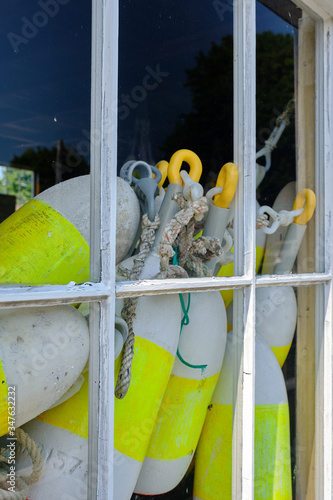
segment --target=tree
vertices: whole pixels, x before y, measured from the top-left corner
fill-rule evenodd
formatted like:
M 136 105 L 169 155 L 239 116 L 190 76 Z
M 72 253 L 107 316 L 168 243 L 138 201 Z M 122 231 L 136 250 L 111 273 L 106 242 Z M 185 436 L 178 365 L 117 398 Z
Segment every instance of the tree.
M 213 42 L 207 54 L 199 52 L 196 58 L 196 66 L 186 70 L 186 79 L 184 86 L 189 88 L 192 96 L 192 111 L 180 116 L 173 132 L 165 141 L 161 149 L 168 158 L 178 149 L 187 148 L 196 152 L 202 161 L 204 170 L 201 182 L 206 188 L 213 184 L 223 164 L 233 159 L 233 39 L 231 35 L 225 35 L 219 45 Z M 277 116 L 283 112 L 284 108 L 294 93 L 294 76 L 293 37 L 288 34 L 274 34 L 269 31 L 257 35 L 257 150 L 261 149 L 274 126 Z M 294 177 L 295 160 L 294 145 L 295 141 L 294 128 L 291 124 L 284 133 L 272 158 L 272 168 L 257 194 L 265 203 L 272 202 L 281 188 Z
M 56 172 L 60 170 L 61 174 L 61 180 L 65 180 L 89 173 L 90 167 L 86 160 L 76 152 L 77 151 L 69 146 L 65 146 L 61 143 L 60 149 L 55 146 L 49 149 L 45 147 L 37 147 L 37 149 L 29 148 L 23 152 L 20 156 L 14 155 L 9 165 L 19 169 L 32 169 L 39 178 L 40 191 L 43 191 L 56 183 Z
M 16 196 L 16 203 L 20 206 L 32 198 L 33 194 L 33 175 L 31 171 L 25 170 L 20 170 L 10 167 L 2 168 L 2 171 L 0 175 L 0 193 L 3 194 L 13 195 Z

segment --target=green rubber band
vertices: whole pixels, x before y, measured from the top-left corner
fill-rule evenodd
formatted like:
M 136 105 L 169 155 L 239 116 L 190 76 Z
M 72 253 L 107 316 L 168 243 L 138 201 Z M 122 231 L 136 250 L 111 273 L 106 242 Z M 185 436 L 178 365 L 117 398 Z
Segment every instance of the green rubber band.
M 189 292 L 188 297 L 188 305 L 186 309 L 185 304 L 185 302 L 182 294 L 179 294 L 179 296 L 183 313 L 183 317 L 181 323 L 180 335 L 181 337 L 182 330 L 184 325 L 188 325 L 190 321 L 189 316 L 190 303 L 191 299 L 191 295 Z M 187 362 L 184 359 L 181 355 L 179 351 L 179 347 L 177 347 L 177 356 L 182 363 L 187 366 L 191 368 L 198 369 L 202 369 L 202 374 L 207 366 L 207 364 L 203 365 L 193 365 Z
M 189 292 L 188 297 L 188 305 L 186 309 L 185 304 L 185 302 L 182 294 L 179 294 L 179 296 L 183 313 L 183 317 L 181 323 L 180 335 L 181 337 L 182 330 L 184 325 L 188 325 L 190 321 L 189 316 L 190 303 L 191 299 L 191 295 Z M 181 355 L 179 351 L 179 347 L 177 347 L 177 356 L 182 363 L 187 366 L 191 368 L 198 369 L 202 369 L 202 374 L 207 366 L 208 365 L 193 365 L 185 361 L 183 357 Z M 178 265 L 178 247 L 177 247 L 175 248 L 174 249 L 175 253 L 173 259 L 173 265 Z
M 174 250 L 175 253 L 173 259 L 173 265 L 178 265 L 178 247 L 175 247 Z

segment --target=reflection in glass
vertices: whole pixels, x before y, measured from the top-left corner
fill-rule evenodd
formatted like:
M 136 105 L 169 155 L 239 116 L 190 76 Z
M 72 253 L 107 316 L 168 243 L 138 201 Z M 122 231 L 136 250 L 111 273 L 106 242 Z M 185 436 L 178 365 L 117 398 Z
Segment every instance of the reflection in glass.
M 76 498 L 87 498 L 88 435 L 88 364 L 89 350 L 88 305 L 84 304 L 78 308 L 68 305 L 8 309 L 0 311 L 1 333 L 0 337 L 2 358 L 2 407 L 6 409 L 2 429 L 2 446 L 10 449 L 14 458 L 12 462 L 16 477 L 14 481 L 15 491 L 23 491 L 26 497 L 42 500 L 48 497 L 51 490 L 60 497 L 60 492 L 64 491 Z M 15 434 L 13 430 L 18 428 L 17 441 L 11 440 Z M 13 418 L 10 422 L 6 416 L 10 414 Z M 31 478 L 26 480 L 22 476 Z
M 287 8 L 278 8 L 278 15 L 273 13 L 257 1 L 257 32 L 256 55 L 257 81 L 256 104 L 257 143 L 256 166 L 257 207 L 257 236 L 256 271 L 265 274 L 272 274 L 276 265 L 282 241 L 286 231 L 286 226 L 277 224 L 276 220 L 281 210 L 292 210 L 295 197 L 295 126 L 294 122 L 295 110 L 294 96 L 295 92 L 294 83 L 294 47 L 297 43 L 298 29 L 298 18 L 301 13 L 300 9 L 291 9 L 292 15 L 287 16 Z
M 91 1 L 85 0 L 79 5 L 75 2 L 40 2 L 35 4 L 19 1 L 2 7 L 0 24 L 4 38 L 2 61 L 2 75 L 0 89 L 0 150 L 0 244 L 2 255 L 0 267 L 0 284 L 66 284 L 72 281 L 79 283 L 89 280 L 89 183 L 84 175 L 89 173 L 90 138 L 90 107 Z M 57 189 L 51 188 L 62 181 L 70 182 Z M 70 179 L 79 176 L 79 181 L 71 183 Z

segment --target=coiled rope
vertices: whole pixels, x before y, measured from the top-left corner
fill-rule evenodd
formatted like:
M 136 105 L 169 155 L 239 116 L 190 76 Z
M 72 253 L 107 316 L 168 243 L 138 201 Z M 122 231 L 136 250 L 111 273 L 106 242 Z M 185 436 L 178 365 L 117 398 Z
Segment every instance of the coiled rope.
M 15 491 L 8 491 L 8 489 L 1 489 L 9 485 L 8 484 L 8 473 L 5 469 L 0 470 L 0 500 L 26 500 L 29 495 L 29 486 L 38 482 L 42 475 L 43 471 L 43 460 L 36 444 L 29 436 L 29 435 L 20 428 L 15 430 L 15 436 L 17 440 L 25 449 L 28 453 L 32 461 L 32 473 L 28 476 L 17 476 L 15 480 Z M 2 448 L 0 451 L 0 461 L 8 464 L 9 453 L 8 449 Z
M 187 201 L 181 193 L 179 193 L 173 196 L 173 200 L 177 202 L 181 209 L 169 223 L 166 227 L 159 246 L 156 251 L 161 257 L 161 269 L 162 273 L 169 268 L 175 266 L 169 266 L 169 259 L 173 257 L 175 253 L 173 246 L 178 246 L 178 256 L 179 266 L 186 271 L 189 276 L 211 276 L 211 271 L 203 264 L 216 256 L 221 255 L 222 251 L 220 243 L 218 239 L 209 237 L 200 237 L 194 240 L 194 236 L 196 223 L 201 221 L 209 208 L 207 200 L 204 196 L 194 201 Z
M 204 266 L 204 262 L 208 262 L 211 258 L 222 254 L 221 246 L 218 239 L 207 237 L 193 238 L 196 223 L 200 222 L 209 208 L 206 197 L 202 197 L 197 200 L 186 200 L 182 194 L 173 195 L 173 200 L 177 202 L 181 209 L 167 225 L 164 231 L 159 245 L 156 249 L 156 253 L 160 256 L 160 272 L 153 278 L 157 279 L 172 278 L 182 278 L 190 276 L 210 276 L 211 272 Z M 122 310 L 122 316 L 128 326 L 129 335 L 124 345 L 122 360 L 115 391 L 115 396 L 120 399 L 124 398 L 129 388 L 131 379 L 131 368 L 134 355 L 134 349 L 135 335 L 133 329 L 133 324 L 136 309 L 139 298 L 129 298 L 124 300 L 124 306 Z M 118 265 L 118 273 L 131 280 L 138 279 L 144 265 L 145 260 L 153 246 L 155 238 L 155 232 L 159 225 L 159 218 L 157 213 L 154 221 L 150 222 L 146 213 L 142 219 L 142 231 L 139 254 L 135 256 L 133 270 L 129 271 Z M 170 260 L 175 255 L 174 246 L 178 246 L 178 253 L 179 265 L 170 265 Z
M 122 311 L 122 318 L 126 321 L 128 328 L 128 336 L 124 344 L 121 365 L 115 390 L 115 396 L 119 399 L 124 399 L 130 385 L 131 377 L 131 368 L 134 352 L 135 335 L 133 329 L 133 322 L 137 305 L 139 298 L 136 298 L 128 298 L 124 299 L 124 305 Z M 160 219 L 158 214 L 155 215 L 154 221 L 149 221 L 148 214 L 144 214 L 141 222 L 142 232 L 140 242 L 139 253 L 134 259 L 134 264 L 131 272 L 119 265 L 117 271 L 131 281 L 138 279 L 144 265 L 146 259 L 153 246 L 155 239 L 155 235 L 160 223 Z

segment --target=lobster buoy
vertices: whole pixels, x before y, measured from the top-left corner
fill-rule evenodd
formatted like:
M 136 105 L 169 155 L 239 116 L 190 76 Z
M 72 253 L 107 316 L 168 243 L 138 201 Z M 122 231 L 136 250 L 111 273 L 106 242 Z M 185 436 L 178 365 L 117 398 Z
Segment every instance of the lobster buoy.
M 266 241 L 266 234 L 259 229 L 257 229 L 255 235 L 256 233 L 256 274 L 258 274 L 263 260 Z M 234 263 L 233 262 L 221 267 L 216 276 L 223 276 L 225 277 L 234 275 Z M 221 294 L 224 300 L 225 307 L 228 308 L 233 299 L 233 290 L 221 290 Z M 258 202 L 256 203 L 257 209 L 257 213 L 260 206 Z
M 90 175 L 86 175 L 67 180 L 52 187 L 37 195 L 36 199 L 43 201 L 53 208 L 76 227 L 89 246 L 90 236 Z M 140 208 L 138 199 L 128 183 L 119 177 L 117 177 L 117 211 L 116 234 L 116 264 L 124 259 L 136 235 L 140 220 Z
M 283 287 L 274 287 L 258 288 L 256 291 L 256 330 L 266 341 L 271 347 L 279 362 L 280 366 L 283 365 L 291 346 L 295 330 L 297 317 L 297 306 L 295 294 L 292 287 L 285 286 Z M 314 193 L 310 189 L 306 189 L 299 192 L 294 201 L 293 210 L 296 210 L 304 206 L 303 213 L 295 217 L 293 221 L 289 226 L 284 238 L 283 244 L 276 264 L 274 268 L 274 274 L 281 274 L 290 273 L 294 264 L 300 246 L 307 227 L 306 224 L 312 216 L 316 205 L 316 198 Z
M 230 214 L 229 206 L 234 196 L 238 180 L 238 169 L 233 163 L 229 162 L 222 167 L 217 180 L 216 187 L 223 188 L 222 193 L 215 195 L 214 202 L 210 207 L 203 231 L 203 236 L 208 236 L 216 238 L 222 243 L 228 221 Z M 219 270 L 218 260 L 217 256 L 209 261 L 206 265 L 211 270 L 213 275 L 215 276 Z
M 276 287 L 261 288 L 256 288 L 256 332 L 262 336 L 272 349 L 281 367 L 282 367 L 286 359 L 290 349 L 295 331 L 297 316 L 297 304 L 295 294 L 292 287 Z M 233 318 L 233 303 L 231 302 L 227 310 L 228 331 L 232 330 Z
M 72 306 L 63 306 L 20 308 L 4 310 L 0 312 L 0 332 L 1 386 L 1 435 L 7 434 L 8 430 L 7 396 L 11 386 L 16 387 L 16 399 L 18 403 L 16 409 L 15 424 L 17 428 L 32 419 L 55 403 L 72 385 L 79 376 L 87 361 L 89 350 L 89 336 L 87 323 L 80 313 Z
M 223 301 L 219 292 L 210 292 L 206 293 L 185 294 L 184 307 L 187 312 L 187 321 L 182 327 L 176 359 L 155 424 L 138 481 L 134 492 L 151 495 L 164 493 L 176 487 L 184 476 L 191 462 L 198 442 L 208 406 L 214 390 L 222 364 L 226 341 L 226 315 Z
M 170 376 L 176 352 L 181 322 L 181 313 L 178 295 L 168 295 L 166 296 L 144 297 L 139 298 L 133 323 L 133 329 L 135 333 L 134 353 L 131 371 L 131 382 L 127 393 L 123 399 L 115 398 L 114 447 L 114 463 L 115 467 L 114 488 L 114 493 L 116 500 L 127 500 L 131 497 L 141 469 L 159 408 Z M 117 301 L 119 310 L 122 308 L 121 301 Z
M 179 343 L 175 362 L 154 427 L 141 471 L 135 489 L 136 493 L 149 494 L 159 494 L 164 493 L 176 487 L 186 473 L 194 454 L 203 424 L 207 407 L 215 387 L 223 359 L 226 337 L 226 316 L 224 304 L 219 292 L 210 292 L 203 294 L 197 293 L 180 296 L 183 308 L 184 315 Z M 194 193 L 199 193 L 198 184 L 186 176 L 186 180 L 184 190 L 191 190 L 191 198 Z M 222 220 L 216 229 L 224 233 L 223 224 L 225 215 L 222 207 Z M 228 199 L 233 196 L 234 188 Z M 173 169 L 172 162 L 168 170 Z
M 271 349 L 260 336 L 256 334 L 255 355 L 256 370 L 255 381 L 255 452 L 254 498 L 262 500 L 270 500 L 274 498 L 282 498 L 286 500 L 291 500 L 292 496 L 291 481 L 291 469 L 288 402 L 284 379 L 279 365 Z M 209 407 L 197 450 L 195 466 L 194 487 L 194 500 L 227 500 L 232 498 L 232 441 L 233 419 L 233 366 L 232 345 L 233 341 L 232 332 L 228 332 L 227 346 L 219 379 Z
M 35 500 L 43 500 L 49 496 L 50 490 L 59 491 L 59 484 L 62 490 L 66 492 L 68 498 L 79 499 L 87 498 L 88 450 L 88 412 L 89 390 L 89 373 L 85 368 L 70 390 L 49 409 L 24 425 L 23 430 L 37 443 L 44 461 L 44 472 L 42 478 L 36 483 L 30 487 L 31 497 Z M 123 344 L 127 337 L 127 325 L 123 319 L 116 317 L 115 322 L 115 378 L 119 371 Z M 28 466 L 29 462 L 24 452 L 19 459 L 18 468 L 21 470 Z
M 35 199 L 29 201 L 0 224 L 0 245 L 1 251 L 0 274 L 0 283 L 13 284 L 66 284 L 71 281 L 80 282 L 89 281 L 89 246 L 77 229 L 57 211 L 43 201 Z
M 115 400 L 115 433 L 114 438 L 115 448 L 114 457 L 115 471 L 114 494 L 117 500 L 128 500 L 133 492 L 140 473 L 160 406 L 168 383 L 177 349 L 181 324 L 181 309 L 178 294 L 152 297 L 139 297 L 133 321 L 133 329 L 135 336 L 134 352 L 131 381 L 127 394 L 124 398 Z M 161 256 L 157 254 L 156 248 L 164 236 L 165 229 L 170 220 L 180 211 L 178 204 L 172 200 L 172 195 L 183 191 L 183 182 L 179 173 L 182 161 L 187 161 L 190 165 L 190 175 L 198 179 L 202 170 L 200 159 L 193 152 L 186 150 L 180 150 L 175 153 L 170 160 L 168 168 L 169 185 L 160 210 L 160 226 L 156 233 L 153 247 L 145 259 L 139 278 L 146 279 L 153 278 L 160 270 Z M 140 254 L 125 261 L 120 265 L 130 271 L 133 267 L 133 262 L 140 262 Z M 143 243 L 142 248 L 147 246 Z
M 273 274 L 277 261 L 288 227 L 280 225 L 274 233 L 267 235 L 264 257 L 263 259 L 262 274 Z M 271 208 L 276 212 L 283 210 L 291 211 L 292 209 L 296 193 L 296 182 L 290 182 L 280 191 Z
M 297 305 L 295 293 L 292 287 L 286 286 L 276 287 L 265 287 L 256 289 L 256 330 L 265 340 L 271 347 L 281 367 L 282 367 L 289 352 L 292 342 L 296 326 L 297 316 Z

